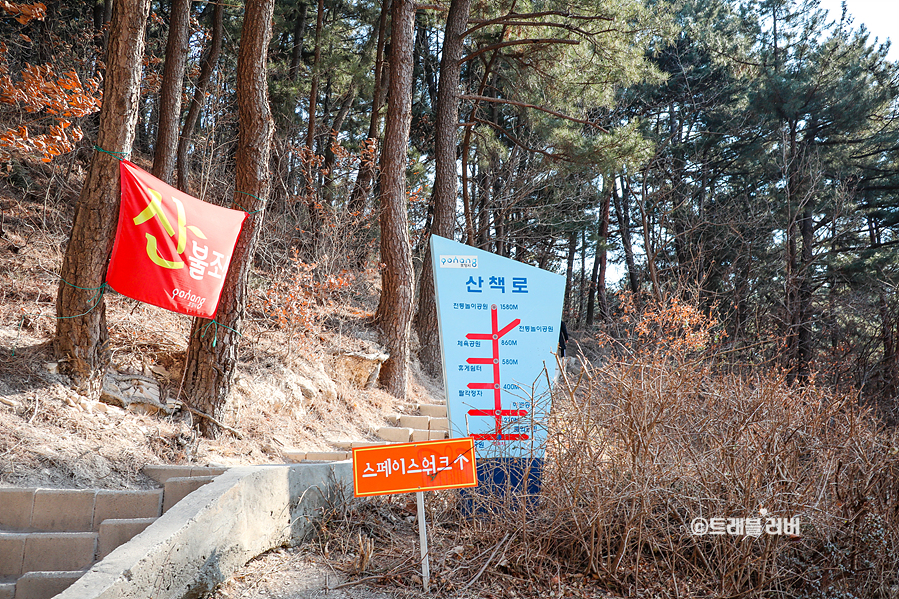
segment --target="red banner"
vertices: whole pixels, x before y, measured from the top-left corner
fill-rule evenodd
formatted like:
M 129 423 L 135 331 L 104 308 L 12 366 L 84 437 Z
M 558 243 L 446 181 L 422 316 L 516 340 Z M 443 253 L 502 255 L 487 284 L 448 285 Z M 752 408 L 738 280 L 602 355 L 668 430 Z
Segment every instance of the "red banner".
M 217 206 L 201 201 L 170 186 L 123 159 L 120 164 L 121 182 L 121 201 L 117 232 L 106 280 L 112 289 L 134 299 L 187 315 L 212 318 L 216 311 L 225 277 L 246 213 Z

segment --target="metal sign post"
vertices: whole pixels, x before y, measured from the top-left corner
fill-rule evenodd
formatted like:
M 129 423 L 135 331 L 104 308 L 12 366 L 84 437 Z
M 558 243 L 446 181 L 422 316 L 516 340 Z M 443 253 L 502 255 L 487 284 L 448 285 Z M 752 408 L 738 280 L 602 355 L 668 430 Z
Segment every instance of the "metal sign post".
M 422 578 L 424 591 L 427 591 L 429 587 L 429 563 L 426 524 L 425 512 L 424 507 L 423 492 L 420 491 L 416 493 L 418 524 L 419 522 L 419 533 L 420 549 L 422 568 Z
M 454 439 L 367 447 L 353 449 L 353 488 L 355 497 L 415 492 L 416 496 L 423 587 L 427 592 L 430 577 L 424 496 L 424 490 L 476 487 L 478 483 L 473 441 L 471 438 Z

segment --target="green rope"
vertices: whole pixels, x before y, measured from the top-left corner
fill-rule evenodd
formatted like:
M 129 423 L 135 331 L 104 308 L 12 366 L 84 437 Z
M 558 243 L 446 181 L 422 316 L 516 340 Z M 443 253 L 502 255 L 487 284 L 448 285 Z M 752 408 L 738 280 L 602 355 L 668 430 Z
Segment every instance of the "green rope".
M 100 287 L 90 288 L 77 286 L 70 283 L 59 277 L 62 282 L 74 288 L 87 291 L 97 291 L 87 301 L 88 304 L 93 304 L 84 312 L 79 314 L 67 316 L 53 316 L 57 320 L 69 319 L 84 316 L 90 313 L 99 305 L 103 295 L 108 286 L 105 282 Z M 29 316 L 51 316 L 40 313 L 24 313 L 17 328 L 17 333 L 11 356 L 15 358 L 16 352 L 16 347 L 20 338 L 21 332 L 25 319 Z
M 130 152 L 122 152 L 110 151 L 103 149 L 94 144 L 93 149 L 100 152 L 105 153 L 112 156 L 118 160 L 128 159 L 127 158 Z
M 238 193 L 252 197 L 258 201 L 263 204 L 263 208 L 253 211 L 249 211 L 243 210 L 246 214 L 252 215 L 262 211 L 264 208 L 265 201 L 260 198 L 259 197 L 249 193 L 237 190 L 235 190 L 235 193 Z
M 212 347 L 215 348 L 217 344 L 217 331 L 219 326 L 220 326 L 233 332 L 239 336 L 243 335 L 238 331 L 213 319 L 208 322 L 203 328 L 201 334 L 201 338 L 205 337 L 206 332 L 209 327 L 214 324 L 216 325 L 214 331 L 214 337 Z

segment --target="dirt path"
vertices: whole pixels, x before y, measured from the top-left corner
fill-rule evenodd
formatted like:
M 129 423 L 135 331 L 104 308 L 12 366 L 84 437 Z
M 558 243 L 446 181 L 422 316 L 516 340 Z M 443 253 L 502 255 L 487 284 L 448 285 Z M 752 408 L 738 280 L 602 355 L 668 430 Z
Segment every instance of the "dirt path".
M 302 548 L 285 548 L 272 551 L 253 560 L 219 587 L 209 599 L 386 599 L 399 597 L 413 599 L 429 596 L 413 589 L 385 589 L 371 585 L 347 583 L 347 576 L 325 560 L 310 553 Z M 410 585 L 416 584 L 410 580 Z

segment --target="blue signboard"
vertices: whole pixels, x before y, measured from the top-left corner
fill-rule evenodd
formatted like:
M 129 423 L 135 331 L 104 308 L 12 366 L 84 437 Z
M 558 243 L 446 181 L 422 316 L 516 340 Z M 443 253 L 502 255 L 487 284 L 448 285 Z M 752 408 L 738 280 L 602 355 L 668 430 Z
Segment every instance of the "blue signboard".
M 551 401 L 549 384 L 554 378 L 565 281 L 562 276 L 437 236 L 431 236 L 431 246 L 451 438 L 472 436 L 478 457 L 510 457 L 543 458 L 546 434 L 546 421 Z

